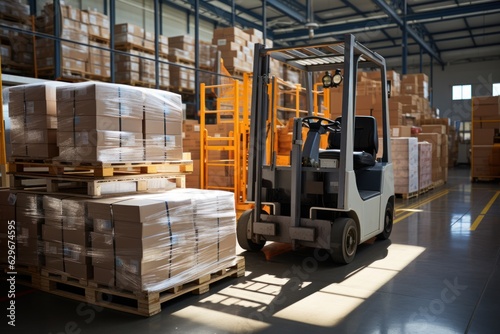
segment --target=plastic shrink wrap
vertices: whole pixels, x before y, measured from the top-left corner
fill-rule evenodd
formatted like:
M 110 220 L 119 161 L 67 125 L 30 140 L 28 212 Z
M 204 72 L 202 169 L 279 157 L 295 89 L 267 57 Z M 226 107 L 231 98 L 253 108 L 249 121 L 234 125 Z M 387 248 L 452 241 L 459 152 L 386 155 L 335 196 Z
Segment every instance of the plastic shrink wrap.
M 135 291 L 156 291 L 168 289 L 236 264 L 236 218 L 233 193 L 221 191 L 192 189 L 174 189 L 167 192 L 96 199 L 51 195 L 28 194 L 20 192 L 9 196 L 7 191 L 0 191 L 2 215 L 12 213 L 11 208 L 15 208 L 19 255 L 19 264 L 38 266 L 51 270 L 59 271 L 80 279 L 93 280 L 100 284 L 119 289 Z

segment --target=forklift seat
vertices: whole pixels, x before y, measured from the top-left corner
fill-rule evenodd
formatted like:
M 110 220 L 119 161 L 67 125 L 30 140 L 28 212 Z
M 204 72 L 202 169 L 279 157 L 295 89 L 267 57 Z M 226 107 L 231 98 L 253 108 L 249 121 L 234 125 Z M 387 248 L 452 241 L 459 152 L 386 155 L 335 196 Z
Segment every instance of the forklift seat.
M 353 159 L 354 168 L 355 170 L 367 167 L 373 167 L 376 163 L 376 155 L 378 151 L 378 136 L 376 119 L 371 116 L 356 116 L 355 119 L 354 147 L 353 148 L 354 154 Z M 340 144 L 341 136 L 340 132 L 330 132 L 328 139 L 328 147 L 326 150 L 320 151 L 319 158 L 322 159 L 340 159 Z M 335 119 L 341 123 L 341 117 Z

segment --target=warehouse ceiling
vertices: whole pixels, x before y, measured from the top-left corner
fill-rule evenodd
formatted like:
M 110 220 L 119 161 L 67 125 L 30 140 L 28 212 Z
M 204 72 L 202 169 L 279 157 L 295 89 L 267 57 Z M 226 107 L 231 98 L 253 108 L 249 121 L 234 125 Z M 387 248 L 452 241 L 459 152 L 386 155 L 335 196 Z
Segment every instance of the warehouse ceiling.
M 421 54 L 424 63 L 428 63 L 431 57 L 440 65 L 468 62 L 500 59 L 500 1 L 466 1 L 456 0 L 444 1 L 422 0 L 350 0 L 204 0 L 199 2 L 200 16 L 213 22 L 218 26 L 229 26 L 234 25 L 243 28 L 255 28 L 262 30 L 264 20 L 267 28 L 267 37 L 272 39 L 277 46 L 302 45 L 319 42 L 342 40 L 345 33 L 352 33 L 367 46 L 381 54 L 394 66 L 401 66 L 404 21 L 408 22 L 407 37 L 408 66 L 420 64 Z M 194 0 L 164 0 L 164 3 L 192 11 L 194 7 Z M 263 2 L 267 3 L 265 13 L 263 9 Z M 406 16 L 404 5 L 406 1 Z

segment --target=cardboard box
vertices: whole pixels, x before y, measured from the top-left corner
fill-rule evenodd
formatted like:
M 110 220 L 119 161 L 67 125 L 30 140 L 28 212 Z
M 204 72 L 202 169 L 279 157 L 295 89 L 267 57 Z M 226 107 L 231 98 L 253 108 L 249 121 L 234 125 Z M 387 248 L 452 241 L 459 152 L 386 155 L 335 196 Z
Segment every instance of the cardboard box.
M 62 243 L 63 239 L 63 233 L 62 226 L 58 226 L 52 225 L 43 224 L 42 227 L 42 239 L 45 241 L 51 241 L 55 242 Z
M 447 132 L 447 127 L 444 125 L 437 124 L 431 125 L 427 125 L 423 124 L 425 125 L 421 125 L 422 131 L 424 133 L 431 133 L 446 134 Z
M 114 235 L 110 234 L 95 232 L 90 232 L 91 243 L 92 251 L 91 256 L 93 265 L 102 268 L 114 269 L 115 264 L 114 261 L 115 257 L 114 244 Z
M 74 117 L 58 117 L 59 121 L 59 125 L 60 129 L 73 129 L 76 131 L 101 130 L 116 131 L 120 131 L 119 117 L 99 116 L 76 116 Z
M 125 221 L 138 223 L 143 222 L 152 222 L 167 221 L 167 210 L 168 206 L 165 201 L 149 199 L 133 199 L 113 204 L 114 221 Z
M 77 244 L 75 245 L 86 246 L 90 246 L 90 236 L 88 231 L 84 229 L 71 229 L 65 228 L 63 231 L 63 237 L 64 243 Z
M 63 245 L 63 251 L 65 264 L 68 262 L 74 262 L 82 264 L 89 264 L 91 263 L 91 259 L 87 255 L 87 248 L 85 245 L 81 245 L 69 243 L 65 241 Z
M 170 259 L 164 259 L 152 261 L 144 261 L 124 256 L 116 257 L 116 287 L 134 291 L 147 291 L 159 283 L 164 281 L 169 278 Z
M 45 265 L 44 266 L 45 268 L 54 270 L 64 272 L 64 261 L 62 255 L 61 257 L 57 256 L 53 256 L 45 255 L 44 261 Z
M 412 135 L 412 126 L 391 126 L 391 136 L 394 137 L 411 137 Z
M 65 257 L 64 262 L 65 272 L 71 276 L 81 279 L 87 279 L 91 278 L 93 273 L 93 269 L 91 265 L 89 264 L 84 264 L 76 262 L 66 260 L 66 258 Z
M 141 238 L 145 238 L 161 234 L 169 233 L 169 228 L 168 221 L 166 220 L 155 223 L 142 223 L 114 220 L 115 235 L 118 237 L 125 236 L 130 237 Z
M 111 287 L 115 286 L 115 272 L 114 267 L 113 265 L 113 269 L 108 268 L 104 268 L 97 266 L 93 265 L 93 281 L 100 284 Z

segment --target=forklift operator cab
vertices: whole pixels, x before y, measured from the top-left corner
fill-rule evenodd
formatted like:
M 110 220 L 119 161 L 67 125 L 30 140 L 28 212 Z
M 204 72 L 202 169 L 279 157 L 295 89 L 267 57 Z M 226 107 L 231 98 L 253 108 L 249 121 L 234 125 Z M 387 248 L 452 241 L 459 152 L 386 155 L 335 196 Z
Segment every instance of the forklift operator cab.
M 345 264 L 353 261 L 359 244 L 373 238 L 388 239 L 392 231 L 394 208 L 394 180 L 390 146 L 386 69 L 384 59 L 357 42 L 353 35 L 346 35 L 344 42 L 289 48 L 266 48 L 258 43 L 255 48 L 255 54 L 248 168 L 248 199 L 254 204 L 254 208 L 243 213 L 238 220 L 237 236 L 240 247 L 252 251 L 258 251 L 269 241 L 291 243 L 294 249 L 301 246 L 327 249 L 335 262 Z M 312 110 L 312 80 L 314 72 L 335 71 L 336 75 L 341 72 L 337 68 L 343 65 L 342 105 L 341 115 L 333 120 L 309 113 L 308 117 L 294 118 L 290 166 L 277 165 L 275 148 L 267 138 L 273 134 L 268 128 L 275 128 L 273 110 L 270 101 L 272 94 L 269 63 L 271 59 L 276 59 L 303 72 L 308 110 Z M 356 105 L 356 78 L 359 64 L 380 70 L 381 103 L 379 117 L 355 115 Z M 377 124 L 381 126 L 383 154 L 378 160 L 379 142 Z M 321 135 L 328 135 L 328 145 L 326 149 L 320 149 Z M 302 139 L 302 127 L 308 128 L 307 137 Z

